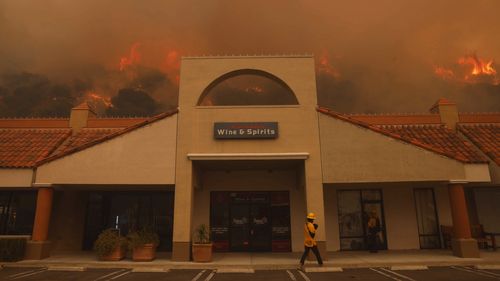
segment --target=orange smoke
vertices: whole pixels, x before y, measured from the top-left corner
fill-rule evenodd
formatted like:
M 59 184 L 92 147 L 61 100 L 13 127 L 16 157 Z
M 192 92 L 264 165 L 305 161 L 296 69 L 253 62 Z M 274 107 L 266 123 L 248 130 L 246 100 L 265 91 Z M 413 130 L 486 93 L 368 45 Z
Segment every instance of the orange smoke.
M 317 67 L 317 68 L 319 72 L 325 74 L 334 78 L 337 79 L 340 77 L 340 73 L 335 69 L 330 61 L 330 58 L 326 51 L 323 51 L 320 57 L 319 56 L 319 61 Z
M 180 78 L 179 72 L 180 70 L 180 55 L 178 51 L 174 50 L 171 50 L 167 52 L 167 53 L 162 67 L 172 81 L 175 81 L 178 85 Z
M 500 84 L 500 77 L 497 76 L 497 72 L 494 68 L 494 60 L 485 60 L 480 58 L 475 54 L 473 53 L 459 58 L 456 63 L 450 67 L 434 66 L 434 73 L 443 80 L 451 80 L 459 82 L 472 83 L 481 83 Z
M 102 96 L 97 94 L 95 91 L 90 91 L 85 94 L 85 101 L 91 104 L 91 105 L 95 105 L 102 104 L 107 108 L 113 107 L 113 105 L 111 101 L 111 98 Z
M 130 47 L 130 52 L 128 57 L 123 57 L 120 59 L 119 66 L 120 71 L 123 71 L 128 67 L 132 65 L 140 63 L 141 59 L 141 55 L 138 50 L 141 44 L 139 43 L 135 43 Z

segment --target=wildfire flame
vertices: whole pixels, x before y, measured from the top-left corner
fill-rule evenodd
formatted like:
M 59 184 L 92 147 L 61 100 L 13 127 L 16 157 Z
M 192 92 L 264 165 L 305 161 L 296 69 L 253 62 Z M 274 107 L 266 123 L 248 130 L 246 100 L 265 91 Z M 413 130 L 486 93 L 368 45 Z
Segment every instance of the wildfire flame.
M 434 72 L 436 75 L 444 80 L 449 80 L 468 83 L 474 83 L 483 82 L 490 83 L 495 85 L 500 84 L 500 77 L 497 76 L 497 72 L 494 68 L 494 61 L 481 59 L 474 53 L 459 58 L 454 66 L 450 67 L 438 66 L 434 66 Z
M 138 50 L 141 44 L 139 43 L 135 43 L 131 46 L 129 55 L 121 58 L 120 60 L 119 67 L 120 71 L 123 71 L 128 67 L 135 64 L 140 63 L 141 59 L 141 55 Z
M 180 80 L 179 72 L 180 66 L 180 55 L 178 51 L 174 50 L 171 50 L 167 52 L 163 65 L 164 71 L 168 74 L 170 78 L 178 84 Z
M 111 98 L 102 96 L 97 94 L 95 91 L 90 91 L 85 94 L 85 101 L 92 103 L 101 103 L 105 105 L 105 107 L 109 108 L 113 107 L 113 105 L 111 101 Z
M 333 77 L 337 79 L 338 78 L 340 77 L 340 73 L 335 69 L 330 61 L 330 57 L 325 50 L 319 58 L 319 62 L 317 67 L 319 72 L 326 74 Z
M 458 64 L 463 65 L 468 65 L 472 66 L 472 69 L 470 73 L 472 75 L 494 75 L 498 72 L 493 68 L 492 63 L 493 65 L 493 60 L 485 61 L 479 58 L 478 58 L 476 54 L 472 54 L 464 57 L 462 57 L 458 60 Z

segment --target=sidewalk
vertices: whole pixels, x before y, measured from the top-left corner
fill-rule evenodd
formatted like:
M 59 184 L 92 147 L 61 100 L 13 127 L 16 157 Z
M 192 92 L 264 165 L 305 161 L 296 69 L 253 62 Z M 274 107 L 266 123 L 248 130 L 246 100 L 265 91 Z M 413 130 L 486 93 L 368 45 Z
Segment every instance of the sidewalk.
M 269 269 L 292 269 L 297 267 L 301 253 L 214 253 L 214 261 L 209 263 L 177 262 L 170 261 L 170 253 L 159 253 L 156 260 L 149 262 L 134 262 L 129 259 L 115 262 L 108 262 L 98 261 L 93 252 L 74 252 L 72 253 L 56 254 L 44 260 L 26 260 L 10 263 L 3 263 L 4 266 L 27 267 L 108 268 L 142 268 L 147 267 L 169 269 L 213 269 L 230 268 Z M 500 266 L 500 252 L 482 251 L 481 258 L 463 258 L 453 257 L 450 250 L 390 250 L 372 254 L 367 252 L 329 252 L 325 266 L 347 268 L 379 267 L 402 266 L 450 266 L 454 265 L 467 266 L 490 265 Z M 315 266 L 316 262 L 308 261 L 305 266 Z

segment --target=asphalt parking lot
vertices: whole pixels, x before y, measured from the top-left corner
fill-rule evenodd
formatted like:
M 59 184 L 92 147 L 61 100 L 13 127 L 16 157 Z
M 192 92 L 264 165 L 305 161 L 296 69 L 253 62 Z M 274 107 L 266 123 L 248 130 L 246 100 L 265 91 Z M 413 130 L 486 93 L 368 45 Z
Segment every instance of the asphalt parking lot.
M 432 267 L 422 270 L 408 270 L 396 271 L 385 268 L 372 268 L 344 269 L 340 272 L 307 272 L 296 270 L 265 270 L 246 273 L 235 273 L 217 272 L 217 270 L 168 270 L 164 272 L 137 272 L 131 269 L 103 269 L 91 268 L 78 271 L 55 270 L 51 268 L 39 268 L 5 267 L 0 270 L 0 280 L 18 280 L 22 281 L 33 280 L 89 280 L 98 281 L 115 280 L 119 281 L 148 280 L 191 281 L 227 281 L 231 280 L 246 281 L 263 281 L 267 280 L 286 281 L 292 281 L 365 280 L 381 281 L 386 280 L 412 281 L 423 280 L 445 280 L 466 281 L 500 280 L 500 270 L 488 270 L 476 269 L 472 267 L 453 266 L 451 267 Z M 148 270 L 147 268 L 139 271 Z

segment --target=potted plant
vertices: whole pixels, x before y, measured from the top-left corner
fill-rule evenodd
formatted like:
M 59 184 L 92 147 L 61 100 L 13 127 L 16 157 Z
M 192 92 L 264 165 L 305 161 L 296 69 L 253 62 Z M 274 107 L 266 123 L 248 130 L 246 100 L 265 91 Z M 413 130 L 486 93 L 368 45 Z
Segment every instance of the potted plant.
M 111 228 L 105 230 L 100 234 L 95 242 L 93 247 L 96 252 L 99 259 L 106 261 L 117 261 L 122 259 L 125 257 L 126 249 L 126 239 L 120 235 L 118 230 Z
M 198 262 L 208 262 L 212 261 L 212 244 L 210 240 L 208 227 L 204 224 L 202 224 L 196 228 L 194 235 L 194 241 L 192 247 L 192 253 L 193 261 Z
M 151 261 L 155 259 L 156 249 L 159 243 L 159 239 L 158 235 L 149 228 L 143 228 L 138 231 L 132 232 L 127 235 L 129 241 L 128 245 L 132 252 L 132 259 L 135 261 Z

